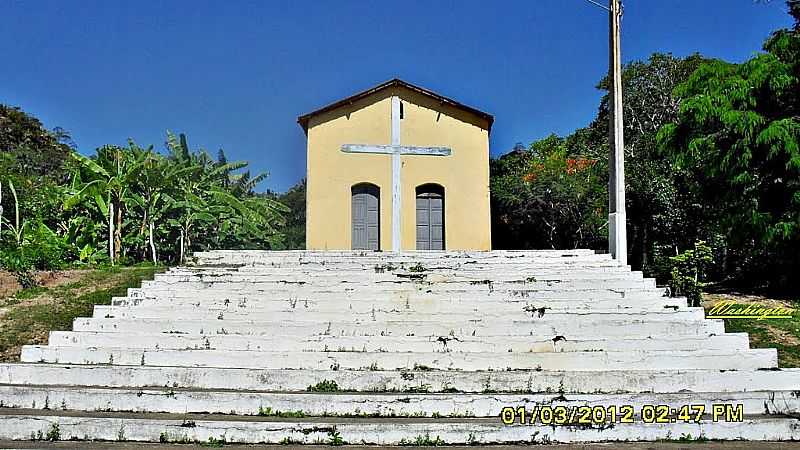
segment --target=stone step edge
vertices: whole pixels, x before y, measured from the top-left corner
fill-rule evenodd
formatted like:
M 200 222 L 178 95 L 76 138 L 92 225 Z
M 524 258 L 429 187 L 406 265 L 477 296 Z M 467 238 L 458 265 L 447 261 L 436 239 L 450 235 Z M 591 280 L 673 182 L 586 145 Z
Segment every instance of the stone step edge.
M 145 391 L 172 393 L 183 393 L 256 394 L 268 394 L 316 397 L 333 397 L 340 396 L 363 397 L 430 398 L 458 396 L 483 397 L 493 396 L 504 397 L 515 397 L 527 395 L 537 397 L 553 397 L 548 399 L 554 402 L 568 402 L 581 401 L 592 398 L 655 396 L 659 395 L 681 397 L 717 395 L 724 396 L 749 395 L 753 396 L 776 393 L 783 393 L 800 399 L 800 390 L 784 389 L 760 389 L 748 391 L 716 391 L 712 390 L 661 392 L 613 392 L 607 393 L 567 391 L 545 392 L 464 392 L 460 391 L 419 393 L 391 391 L 357 391 L 340 390 L 327 391 L 258 389 L 246 388 L 241 389 L 219 388 L 156 386 L 109 386 L 94 384 L 77 385 L 71 384 L 58 384 L 0 383 L 0 389 L 11 388 L 55 391 L 79 389 L 135 393 Z M 30 363 L 14 363 L 18 364 L 32 364 Z M 572 398 L 562 398 L 570 395 Z
M 768 415 L 787 414 L 800 414 L 800 398 L 792 391 L 776 391 L 602 394 L 576 394 L 565 392 L 540 394 L 458 393 L 365 393 L 327 392 L 184 389 L 168 388 L 111 388 L 88 386 L 0 385 L 0 407 L 39 410 L 177 413 L 194 413 L 257 416 L 306 417 L 497 417 L 504 408 L 524 406 L 528 411 L 540 406 L 575 408 L 583 406 L 622 407 L 629 404 L 638 411 L 646 405 L 667 405 L 672 408 L 702 404 L 710 412 L 715 405 L 725 404 L 740 405 L 744 414 Z
M 184 367 L 226 367 L 320 369 L 328 367 L 367 371 L 386 369 L 408 370 L 417 369 L 434 369 L 467 372 L 492 368 L 496 370 L 540 370 L 567 367 L 573 371 L 607 370 L 657 367 L 661 369 L 702 368 L 726 370 L 731 369 L 744 369 L 777 368 L 777 349 L 715 350 L 648 350 L 633 352 L 618 351 L 598 352 L 587 351 L 538 353 L 476 352 L 364 352 L 277 352 L 210 350 L 141 350 L 88 347 L 59 347 L 28 345 L 22 347 L 20 359 L 26 362 L 56 363 L 61 362 L 93 364 L 105 363 L 129 366 Z
M 417 442 L 443 444 L 511 443 L 560 443 L 610 441 L 637 441 L 710 439 L 719 440 L 800 440 L 797 419 L 771 416 L 743 416 L 741 422 L 713 422 L 662 424 L 637 423 L 579 427 L 542 425 L 505 425 L 498 419 L 375 419 L 367 418 L 273 419 L 260 417 L 143 413 L 89 413 L 10 409 L 0 411 L 0 439 L 84 440 L 172 442 L 196 443 L 209 442 L 272 443 L 363 444 L 400 445 Z
M 368 371 L 319 369 L 272 369 L 218 368 L 92 365 L 56 363 L 19 363 L 0 363 L 0 381 L 12 384 L 23 384 L 32 381 L 53 380 L 53 383 L 35 382 L 40 385 L 64 385 L 67 379 L 70 386 L 85 386 L 89 383 L 105 382 L 104 386 L 139 387 L 187 387 L 217 389 L 225 388 L 248 389 L 271 386 L 270 390 L 303 391 L 309 386 L 327 382 L 336 382 L 339 390 L 346 392 L 451 392 L 553 393 L 563 390 L 574 392 L 595 393 L 706 391 L 787 390 L 800 386 L 800 369 L 767 369 L 729 370 L 707 369 L 617 370 L 602 370 L 575 372 L 560 370 L 495 371 L 397 370 Z
M 411 336 L 354 336 L 320 335 L 310 336 L 300 339 L 296 337 L 276 335 L 271 336 L 225 335 L 194 335 L 125 331 L 119 332 L 97 331 L 80 331 L 54 330 L 49 332 L 49 336 L 65 341 L 83 336 L 95 338 L 125 336 L 131 339 L 142 338 L 154 339 L 159 338 L 204 341 L 209 339 L 222 340 L 230 339 L 255 342 L 268 342 L 293 339 L 302 344 L 323 344 L 328 342 L 333 343 L 337 341 L 393 341 L 415 343 L 445 344 L 449 342 L 461 345 L 531 345 L 562 341 L 576 343 L 601 342 L 605 341 L 624 342 L 634 342 L 662 340 L 666 342 L 681 342 L 687 339 L 683 337 L 677 338 L 670 336 L 665 338 L 648 336 L 630 336 L 614 338 L 590 337 L 583 336 L 579 338 L 563 339 L 557 337 L 517 342 L 509 342 L 508 337 L 490 336 L 479 338 L 468 337 L 458 338 L 449 335 Z M 699 341 L 713 340 L 718 338 L 745 341 L 749 339 L 749 334 L 745 332 L 731 332 L 720 334 L 710 333 L 706 335 L 695 337 Z M 131 346 L 127 348 L 148 348 Z M 526 340 L 533 336 L 525 336 Z

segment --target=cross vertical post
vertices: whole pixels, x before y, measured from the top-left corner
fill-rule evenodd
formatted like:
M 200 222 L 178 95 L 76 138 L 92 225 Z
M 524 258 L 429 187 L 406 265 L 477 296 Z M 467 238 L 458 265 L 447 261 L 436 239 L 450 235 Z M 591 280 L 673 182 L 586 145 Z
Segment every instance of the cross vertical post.
M 609 0 L 609 116 L 609 251 L 612 257 L 624 265 L 627 264 L 627 257 L 624 164 L 624 136 L 621 59 L 620 38 L 620 19 L 622 15 L 620 0 Z
M 401 166 L 401 159 L 399 150 L 395 148 L 392 154 L 392 252 L 399 252 L 401 249 Z M 400 145 L 400 113 L 401 105 L 399 97 L 395 95 L 391 99 L 391 145 L 395 147 Z

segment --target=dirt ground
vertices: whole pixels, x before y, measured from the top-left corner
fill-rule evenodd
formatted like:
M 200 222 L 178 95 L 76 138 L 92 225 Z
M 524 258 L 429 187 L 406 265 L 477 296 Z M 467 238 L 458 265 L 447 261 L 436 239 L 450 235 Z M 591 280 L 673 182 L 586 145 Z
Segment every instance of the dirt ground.
M 63 271 L 39 271 L 34 273 L 34 276 L 37 281 L 38 285 L 45 287 L 54 287 L 76 281 L 81 277 L 85 270 L 65 270 Z M 13 297 L 21 288 L 13 274 L 6 271 L 0 271 L 0 300 L 9 297 Z
M 151 279 L 153 269 L 137 268 L 77 269 L 52 272 L 38 272 L 34 274 L 39 286 L 22 290 L 16 281 L 15 277 L 7 272 L 0 272 L 0 361 L 18 361 L 21 346 L 27 344 L 46 344 L 50 331 L 56 329 L 71 329 L 72 320 L 76 317 L 91 315 L 93 304 L 109 303 L 112 290 L 117 289 L 116 295 L 123 295 L 127 287 L 138 286 L 142 278 Z

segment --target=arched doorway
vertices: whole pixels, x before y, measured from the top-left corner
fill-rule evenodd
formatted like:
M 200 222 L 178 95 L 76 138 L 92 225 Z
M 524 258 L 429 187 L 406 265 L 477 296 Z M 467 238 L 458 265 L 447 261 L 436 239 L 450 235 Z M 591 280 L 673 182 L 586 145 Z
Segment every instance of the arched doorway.
M 355 250 L 380 250 L 380 188 L 374 184 L 366 183 L 361 183 L 351 187 L 351 211 L 352 243 L 351 248 Z
M 445 250 L 444 202 L 445 197 L 444 189 L 441 185 L 435 184 L 426 184 L 416 187 L 416 246 L 417 250 Z

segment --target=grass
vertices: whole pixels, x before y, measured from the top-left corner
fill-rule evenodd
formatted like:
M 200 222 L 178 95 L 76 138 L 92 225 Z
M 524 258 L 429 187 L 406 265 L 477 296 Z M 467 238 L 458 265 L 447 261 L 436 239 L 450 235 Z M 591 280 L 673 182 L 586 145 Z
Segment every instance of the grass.
M 778 352 L 779 367 L 800 367 L 800 316 L 795 316 L 790 319 L 767 319 L 763 320 L 743 319 L 725 319 L 726 327 L 726 332 L 745 332 L 749 334 L 751 348 L 776 348 Z
M 77 280 L 53 287 L 37 287 L 21 290 L 12 299 L 7 299 L 1 304 L 8 309 L 0 319 L 0 360 L 18 360 L 20 347 L 32 343 L 44 343 L 48 332 L 52 330 L 71 330 L 73 321 L 76 317 L 88 317 L 92 315 L 94 305 L 109 305 L 113 296 L 125 296 L 128 288 L 140 286 L 142 280 L 152 279 L 156 272 L 160 272 L 163 268 L 151 267 L 115 267 L 80 271 Z
M 725 319 L 725 332 L 742 332 L 750 334 L 750 348 L 776 348 L 778 352 L 779 367 L 783 368 L 792 367 L 800 367 L 800 301 L 790 302 L 766 298 L 731 294 L 722 295 L 706 294 L 704 298 L 706 302 L 706 311 L 710 310 L 710 304 L 723 299 L 741 303 L 755 302 L 761 304 L 781 304 L 798 310 L 791 318 L 783 319 Z

